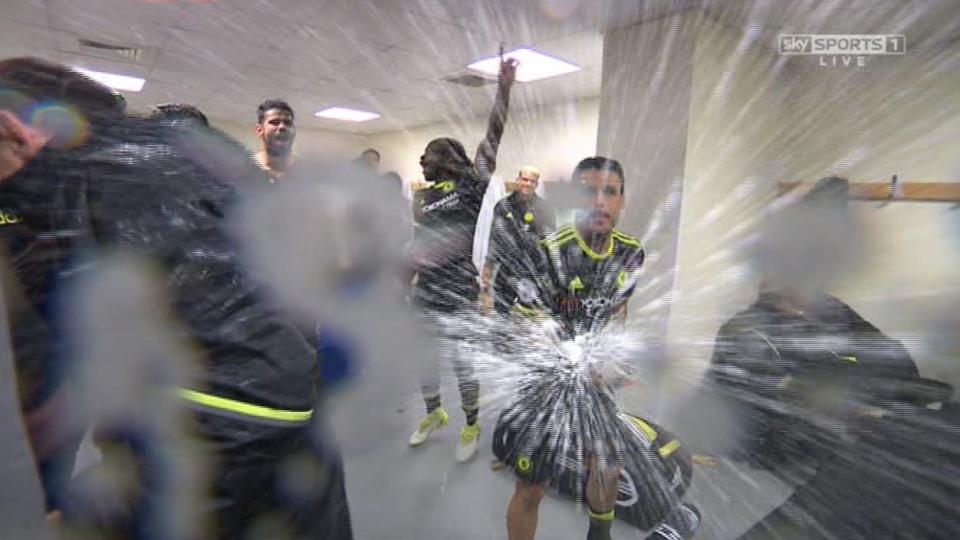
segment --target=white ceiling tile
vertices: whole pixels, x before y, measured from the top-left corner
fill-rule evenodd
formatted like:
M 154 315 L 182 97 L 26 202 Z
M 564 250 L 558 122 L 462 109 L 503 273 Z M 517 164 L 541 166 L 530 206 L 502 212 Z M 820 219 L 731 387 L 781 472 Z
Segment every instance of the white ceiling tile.
M 113 54 L 105 51 L 103 52 L 94 50 L 81 44 L 81 39 L 87 39 L 88 36 L 79 35 L 71 31 L 47 29 L 44 33 L 53 40 L 55 49 L 60 53 L 70 56 L 81 56 L 99 58 L 122 63 L 136 64 L 148 67 L 153 66 L 156 60 L 159 50 L 156 46 L 138 44 L 134 39 L 109 40 L 111 39 L 101 40 L 108 45 L 115 45 L 140 49 L 140 54 L 138 58 L 126 58 L 118 54 Z M 92 41 L 99 41 L 97 38 Z
M 201 77 L 205 79 L 209 78 L 222 82 L 243 80 L 245 78 L 243 67 L 230 59 L 225 58 L 219 53 L 213 50 L 204 49 L 194 52 L 177 52 L 166 50 L 160 52 L 154 67 L 155 70 L 168 73 L 175 73 L 179 78 Z
M 162 69 L 173 71 L 181 70 L 186 73 L 204 73 L 212 71 L 229 78 L 244 78 L 244 66 L 258 60 L 269 52 L 265 47 L 242 39 L 242 35 L 195 32 L 171 27 L 169 39 L 158 55 L 156 66 Z
M 180 15 L 176 21 L 168 22 L 171 26 L 199 33 L 214 34 L 223 37 L 243 40 L 264 46 L 268 40 L 275 39 L 292 30 L 293 26 L 289 21 L 281 20 L 258 11 L 255 4 L 244 2 L 182 2 Z
M 483 118 L 488 114 L 494 87 L 468 88 L 440 80 L 463 72 L 469 62 L 495 53 L 501 40 L 508 49 L 525 44 L 582 66 L 583 72 L 515 86 L 512 105 L 519 109 L 559 100 L 595 95 L 600 91 L 603 30 L 694 5 L 707 4 L 730 25 L 763 24 L 765 31 L 776 32 L 786 23 L 799 27 L 812 25 L 825 17 L 812 0 L 789 2 L 741 2 L 698 0 L 353 0 L 241 0 L 148 2 L 141 0 L 0 0 L 3 4 L 0 26 L 0 56 L 30 54 L 109 71 L 146 73 L 147 84 L 142 94 L 130 96 L 131 104 L 146 107 L 160 101 L 191 101 L 211 117 L 250 122 L 257 103 L 267 97 L 285 97 L 296 107 L 305 125 L 317 126 L 309 115 L 322 105 L 339 104 L 375 110 L 384 116 L 379 120 L 357 124 L 328 123 L 323 127 L 351 133 L 367 133 L 413 126 L 453 117 Z M 833 26 L 860 19 L 867 26 L 906 25 L 943 43 L 960 35 L 956 0 L 939 2 L 940 11 L 930 10 L 913 25 L 917 3 L 886 0 L 851 0 L 836 9 Z M 74 54 L 77 37 L 156 49 L 155 60 L 144 65 L 127 65 Z
M 3 0 L 2 14 L 5 21 L 12 21 L 29 24 L 43 26 L 47 25 L 47 9 L 46 0 Z
M 86 0 L 79 2 L 72 0 L 49 0 L 48 20 L 51 27 L 72 32 L 82 38 L 122 45 L 141 45 L 157 47 L 161 46 L 167 37 L 166 27 L 179 19 L 180 4 L 176 2 L 161 3 L 120 0 Z
M 0 18 L 0 55 L 5 56 L 16 54 L 21 55 L 25 52 L 29 54 L 31 50 L 39 52 L 55 50 L 56 33 L 44 27 L 19 22 Z M 22 52 L 13 53 L 14 50 Z
M 150 75 L 150 67 L 123 62 L 119 62 L 88 56 L 72 54 L 61 52 L 59 56 L 60 61 L 68 65 L 87 69 L 143 78 L 149 81 Z
M 28 41 L 15 39 L 10 39 L 8 36 L 0 35 L 0 59 L 7 58 L 27 56 L 39 56 L 51 60 L 55 58 L 51 58 L 52 50 L 42 51 L 38 51 L 36 47 Z
M 333 78 L 309 73 L 302 71 L 292 73 L 279 69 L 275 66 L 270 67 L 252 66 L 245 66 L 244 71 L 244 82 L 252 88 L 277 89 L 296 92 L 319 92 L 336 84 Z
M 188 81 L 164 81 L 151 78 L 146 83 L 142 92 L 125 94 L 129 107 L 135 110 L 144 111 L 150 111 L 157 104 L 174 102 L 190 104 L 199 106 L 206 115 L 207 111 L 203 104 L 208 102 L 210 96 L 213 92 L 209 85 L 202 85 L 192 84 Z

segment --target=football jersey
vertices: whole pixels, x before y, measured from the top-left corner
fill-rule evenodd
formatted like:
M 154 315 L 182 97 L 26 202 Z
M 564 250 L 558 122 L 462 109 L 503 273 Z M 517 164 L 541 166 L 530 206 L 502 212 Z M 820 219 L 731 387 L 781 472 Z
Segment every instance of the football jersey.
M 538 242 L 555 229 L 555 217 L 553 211 L 546 206 L 545 202 L 534 195 L 530 202 L 523 201 L 516 192 L 497 203 L 494 210 L 494 218 L 490 235 L 490 247 L 487 258 L 487 264 L 494 268 L 496 276 L 492 288 L 496 309 L 502 313 L 508 312 L 516 300 L 515 283 L 519 276 L 530 273 L 539 250 Z
M 571 337 L 603 329 L 620 306 L 632 295 L 645 255 L 639 240 L 616 230 L 612 231 L 609 247 L 604 253 L 597 253 L 590 248 L 573 225 L 568 225 L 541 241 L 540 269 L 534 279 L 518 281 L 518 306 L 521 311 L 532 309 L 546 309 Z
M 442 267 L 448 263 L 471 259 L 475 228 L 487 183 L 476 173 L 471 171 L 457 178 L 449 178 L 430 184 L 427 188 L 417 191 L 414 195 L 415 243 L 429 247 L 429 266 Z

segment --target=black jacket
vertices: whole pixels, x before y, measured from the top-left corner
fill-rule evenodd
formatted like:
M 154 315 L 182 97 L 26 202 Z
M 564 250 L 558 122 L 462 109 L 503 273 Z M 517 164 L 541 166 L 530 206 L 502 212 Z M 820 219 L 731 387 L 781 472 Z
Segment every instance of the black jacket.
M 878 329 L 837 298 L 824 294 L 807 306 L 803 315 L 787 313 L 777 307 L 780 296 L 775 293 L 763 293 L 753 306 L 738 314 L 721 327 L 716 340 L 711 366 L 720 377 L 732 382 L 738 369 L 752 376 L 744 382 L 754 385 L 778 381 L 781 377 L 823 372 L 836 376 L 844 373 L 893 377 L 918 377 L 918 369 L 903 344 L 886 336 Z
M 760 294 L 756 303 L 724 324 L 717 335 L 708 378 L 712 385 L 729 398 L 738 420 L 738 445 L 749 461 L 764 466 L 815 457 L 830 449 L 847 419 L 859 409 L 893 401 L 916 401 L 905 384 L 919 378 L 917 367 L 904 346 L 883 333 L 838 299 L 825 294 L 806 306 L 804 313 L 789 313 L 777 307 L 781 297 L 775 293 Z
M 260 285 L 242 268 L 240 248 L 227 232 L 226 215 L 235 194 L 233 179 L 216 175 L 215 171 L 228 171 L 223 176 L 235 176 L 249 162 L 243 153 L 236 153 L 235 170 L 227 165 L 234 154 L 220 146 L 213 156 L 205 156 L 183 136 L 184 132 L 153 120 L 126 117 L 111 124 L 97 127 L 90 142 L 75 150 L 45 149 L 15 176 L 0 183 L 0 208 L 17 208 L 23 221 L 21 229 L 6 239 L 14 272 L 14 286 L 41 320 L 32 325 L 54 327 L 49 305 L 61 282 L 79 271 L 78 259 L 112 248 L 128 249 L 150 257 L 163 269 L 172 309 L 204 355 L 198 390 L 245 402 L 283 409 L 305 410 L 313 407 L 318 369 L 314 351 L 297 328 L 269 304 Z M 23 331 L 18 334 L 36 337 L 17 342 L 17 352 L 44 347 L 37 340 L 49 339 L 56 346 L 57 337 L 44 337 L 44 331 Z M 32 370 L 32 376 L 45 376 L 42 368 Z M 38 353 L 28 357 L 44 364 Z

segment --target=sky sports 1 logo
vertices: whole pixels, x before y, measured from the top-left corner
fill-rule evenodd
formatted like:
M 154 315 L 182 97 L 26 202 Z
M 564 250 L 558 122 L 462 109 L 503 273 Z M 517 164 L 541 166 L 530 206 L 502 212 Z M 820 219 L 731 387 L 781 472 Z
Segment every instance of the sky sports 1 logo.
M 886 55 L 901 55 L 906 53 L 906 42 L 904 34 L 870 34 L 854 35 L 832 34 L 784 34 L 779 36 L 779 51 L 781 55 L 794 56 L 818 56 L 820 65 L 837 67 L 848 66 L 865 66 L 867 56 Z

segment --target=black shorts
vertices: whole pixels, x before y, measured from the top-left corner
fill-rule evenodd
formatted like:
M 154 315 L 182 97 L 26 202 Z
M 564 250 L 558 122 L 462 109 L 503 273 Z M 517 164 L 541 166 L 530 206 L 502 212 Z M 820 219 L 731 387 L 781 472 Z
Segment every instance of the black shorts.
M 692 457 L 669 432 L 638 417 L 620 414 L 617 418 L 626 443 L 620 481 L 616 510 L 618 518 L 645 531 L 660 524 L 679 504 L 691 481 L 692 473 Z M 493 450 L 498 459 L 511 468 L 518 479 L 534 485 L 542 485 L 564 497 L 584 501 L 587 479 L 585 459 L 569 451 L 565 453 L 558 449 L 565 445 L 557 439 L 558 434 L 534 428 L 524 433 L 524 427 L 517 428 L 524 412 L 509 408 L 500 415 L 493 437 Z M 567 448 L 578 446 L 572 441 L 567 441 Z

